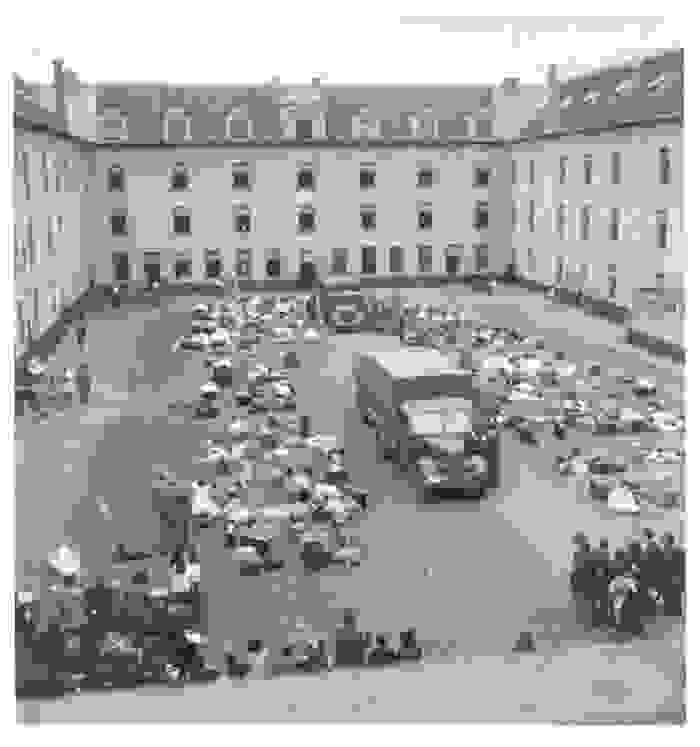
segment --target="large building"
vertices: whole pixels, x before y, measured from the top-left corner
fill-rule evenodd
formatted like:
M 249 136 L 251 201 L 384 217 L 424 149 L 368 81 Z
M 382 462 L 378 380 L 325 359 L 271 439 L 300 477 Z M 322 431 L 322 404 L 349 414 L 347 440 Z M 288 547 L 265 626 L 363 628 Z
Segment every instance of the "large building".
M 316 79 L 306 86 L 287 86 L 276 80 L 264 85 L 208 88 L 161 85 L 85 85 L 57 61 L 53 86 L 45 87 L 16 81 L 16 146 L 15 207 L 18 352 L 53 323 L 60 310 L 91 284 L 161 280 L 184 283 L 232 276 L 273 286 L 297 277 L 303 263 L 312 263 L 326 283 L 349 280 L 502 274 L 510 267 L 538 282 L 574 285 L 625 305 L 639 289 L 684 269 L 681 212 L 682 52 L 671 52 L 635 65 L 560 83 L 552 69 L 545 86 L 525 86 L 512 77 L 495 86 L 329 86 Z

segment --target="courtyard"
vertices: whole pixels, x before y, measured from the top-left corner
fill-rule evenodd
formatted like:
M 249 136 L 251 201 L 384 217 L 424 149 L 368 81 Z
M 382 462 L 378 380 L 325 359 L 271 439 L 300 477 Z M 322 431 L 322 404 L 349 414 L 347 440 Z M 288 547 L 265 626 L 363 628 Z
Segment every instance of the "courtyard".
M 346 450 L 346 463 L 353 481 L 370 493 L 370 511 L 358 530 L 367 549 L 365 561 L 349 574 L 318 575 L 309 597 L 314 604 L 357 609 L 362 629 L 392 632 L 415 626 L 423 639 L 442 642 L 443 655 L 411 674 L 371 673 L 359 683 L 349 673 L 331 673 L 326 681 L 308 680 L 292 695 L 281 681 L 233 689 L 223 681 L 205 689 L 229 695 L 219 709 L 235 720 L 324 718 L 324 687 L 330 701 L 325 717 L 366 720 L 400 718 L 479 720 L 595 720 L 673 718 L 681 711 L 681 636 L 678 626 L 661 620 L 647 639 L 616 647 L 590 641 L 575 620 L 568 589 L 573 536 L 578 530 L 616 546 L 648 527 L 682 536 L 681 510 L 645 507 L 638 516 L 619 516 L 589 500 L 577 483 L 552 474 L 553 457 L 569 448 L 548 440 L 535 450 L 504 435 L 501 486 L 480 503 L 449 502 L 426 507 L 386 463 L 378 462 L 373 440 L 353 409 L 352 360 L 355 352 L 399 347 L 399 339 L 370 334 L 336 335 L 324 332 L 320 344 L 298 344 L 301 367 L 292 373 L 300 413 L 309 414 L 314 432 L 334 434 Z M 28 418 L 17 421 L 16 534 L 18 578 L 31 577 L 31 566 L 61 542 L 75 542 L 88 566 L 106 563 L 113 543 L 126 542 L 133 549 L 148 549 L 157 541 L 159 525 L 151 510 L 150 490 L 154 464 L 185 478 L 206 434 L 206 425 L 173 423 L 167 404 L 192 397 L 206 378 L 201 356 L 172 350 L 177 337 L 188 330 L 190 311 L 197 298 L 165 300 L 160 308 L 107 309 L 89 320 L 87 359 L 97 386 L 91 403 L 37 423 Z M 452 302 L 476 318 L 542 335 L 551 349 L 563 351 L 572 362 L 598 361 L 605 367 L 655 377 L 668 403 L 683 403 L 683 369 L 650 357 L 622 343 L 623 330 L 526 294 L 500 289 L 494 298 L 473 294 L 463 287 L 401 291 L 408 302 Z M 106 697 L 94 695 L 32 706 L 42 721 L 106 719 L 117 700 L 132 720 L 156 719 L 173 699 L 151 691 Z M 531 665 L 512 667 L 511 647 L 521 630 L 534 630 L 539 644 Z M 217 701 L 196 688 L 185 696 L 184 717 L 218 720 L 196 703 Z M 80 354 L 71 339 L 56 350 L 56 370 L 76 362 Z M 279 361 L 280 347 L 264 341 L 257 356 L 272 366 Z M 576 679 L 576 695 L 558 699 L 555 691 L 565 676 Z M 435 685 L 463 694 L 436 702 L 426 696 Z M 312 716 L 308 709 L 311 701 L 320 709 Z

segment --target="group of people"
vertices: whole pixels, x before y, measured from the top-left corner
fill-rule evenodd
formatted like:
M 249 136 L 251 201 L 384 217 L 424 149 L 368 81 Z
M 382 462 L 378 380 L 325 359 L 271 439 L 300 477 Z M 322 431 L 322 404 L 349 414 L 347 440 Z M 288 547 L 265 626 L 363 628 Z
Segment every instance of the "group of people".
M 645 529 L 641 540 L 630 541 L 623 547 L 611 552 L 608 541 L 603 537 L 596 548 L 585 534 L 579 533 L 574 538 L 575 549 L 570 577 L 572 593 L 580 608 L 585 611 L 588 623 L 594 628 L 609 628 L 621 633 L 637 636 L 644 634 L 646 621 L 660 613 L 673 617 L 683 616 L 685 588 L 685 549 L 676 543 L 675 537 L 670 533 L 664 534 L 660 541 L 653 530 Z
M 317 672 L 339 668 L 372 666 L 383 667 L 402 662 L 422 660 L 424 653 L 417 639 L 415 628 L 410 628 L 400 633 L 398 646 L 391 646 L 387 635 L 366 633 L 358 630 L 356 617 L 353 611 L 346 610 L 343 623 L 327 638 L 311 637 L 287 646 L 278 652 L 271 652 L 260 639 L 248 641 L 248 656 L 242 662 L 232 654 L 227 655 L 226 673 L 229 678 L 266 678 L 280 674 L 290 669 L 298 671 Z

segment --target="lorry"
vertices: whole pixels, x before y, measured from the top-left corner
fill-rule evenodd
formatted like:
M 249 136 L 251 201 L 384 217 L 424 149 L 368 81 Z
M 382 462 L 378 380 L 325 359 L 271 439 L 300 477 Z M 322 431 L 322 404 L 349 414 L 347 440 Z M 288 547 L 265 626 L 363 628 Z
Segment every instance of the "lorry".
M 381 300 L 359 290 L 324 289 L 320 297 L 320 308 L 325 324 L 334 331 L 371 331 L 393 333 L 398 333 L 400 321 L 400 310 L 395 299 Z
M 373 429 L 380 458 L 393 462 L 409 481 L 416 485 L 427 501 L 448 494 L 470 497 L 482 497 L 499 483 L 500 436 L 497 424 L 498 403 L 492 394 L 476 388 L 471 371 L 458 368 L 447 355 L 431 349 L 403 348 L 397 351 L 358 354 L 354 367 L 355 401 L 363 422 Z

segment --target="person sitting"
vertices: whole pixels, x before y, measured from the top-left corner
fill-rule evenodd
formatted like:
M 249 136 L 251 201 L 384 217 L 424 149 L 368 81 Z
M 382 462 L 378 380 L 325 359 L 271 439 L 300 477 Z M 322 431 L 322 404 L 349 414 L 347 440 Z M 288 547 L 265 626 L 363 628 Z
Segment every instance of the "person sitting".
M 398 652 L 398 658 L 408 660 L 417 660 L 422 658 L 422 648 L 418 645 L 414 628 L 410 628 L 400 634 L 400 646 Z
M 335 633 L 333 662 L 336 667 L 354 667 L 364 665 L 368 643 L 366 636 L 357 630 L 356 615 L 350 610 L 345 610 L 343 626 L 337 629 Z
M 372 666 L 385 666 L 394 662 L 397 658 L 396 652 L 388 646 L 386 636 L 382 635 L 377 635 L 375 645 L 369 653 L 367 663 Z

